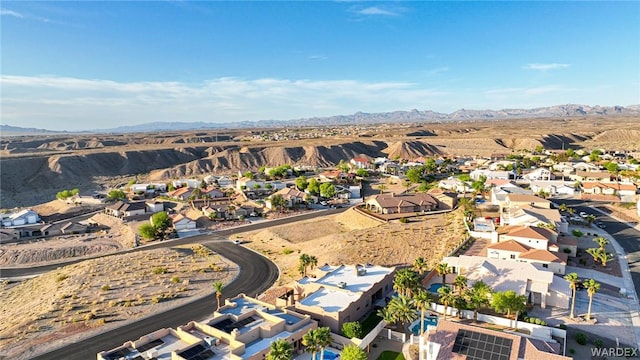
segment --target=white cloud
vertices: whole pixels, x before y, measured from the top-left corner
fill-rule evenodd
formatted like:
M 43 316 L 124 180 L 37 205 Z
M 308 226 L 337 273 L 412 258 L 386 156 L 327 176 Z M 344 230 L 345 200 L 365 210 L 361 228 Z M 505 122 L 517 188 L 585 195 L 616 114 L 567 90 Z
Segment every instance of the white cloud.
M 22 14 L 12 10 L 4 9 L 0 9 L 0 15 L 3 16 L 12 16 L 18 18 L 24 18 L 24 16 Z
M 399 13 L 385 9 L 382 8 L 377 6 L 371 6 L 373 7 L 369 7 L 356 11 L 357 14 L 364 15 L 373 15 L 392 16 L 397 16 L 400 14 Z
M 531 63 L 523 66 L 523 68 L 529 70 L 546 71 L 560 69 L 568 68 L 572 65 L 568 64 L 554 63 Z
M 213 79 L 195 84 L 172 82 L 122 82 L 50 76 L 38 76 L 34 77 L 3 75 L 0 79 L 4 96 L 0 99 L 3 110 L 3 122 L 18 126 L 49 128 L 59 130 L 75 130 L 104 128 L 155 121 L 186 121 L 229 122 L 247 120 L 278 119 L 290 119 L 353 113 L 364 109 L 371 112 L 418 108 L 431 108 L 444 100 L 447 93 L 424 88 L 415 83 L 403 82 L 365 82 L 353 80 L 332 80 L 326 81 L 265 78 L 249 80 L 231 77 Z

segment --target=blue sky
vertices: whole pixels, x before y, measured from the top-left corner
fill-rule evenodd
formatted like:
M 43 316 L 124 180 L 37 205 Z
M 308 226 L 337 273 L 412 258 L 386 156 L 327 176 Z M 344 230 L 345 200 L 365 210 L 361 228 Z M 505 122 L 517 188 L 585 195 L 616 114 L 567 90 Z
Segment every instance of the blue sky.
M 630 105 L 640 103 L 640 2 L 522 2 L 371 2 L 349 1 L 322 2 L 236 1 L 37 2 L 5 1 L 0 2 L 1 25 L 1 124 L 59 130 L 99 129 L 157 121 L 190 121 L 223 122 L 269 119 L 288 119 L 369 112 L 420 109 L 449 113 L 461 108 L 472 109 L 526 108 L 571 103 L 594 105 Z

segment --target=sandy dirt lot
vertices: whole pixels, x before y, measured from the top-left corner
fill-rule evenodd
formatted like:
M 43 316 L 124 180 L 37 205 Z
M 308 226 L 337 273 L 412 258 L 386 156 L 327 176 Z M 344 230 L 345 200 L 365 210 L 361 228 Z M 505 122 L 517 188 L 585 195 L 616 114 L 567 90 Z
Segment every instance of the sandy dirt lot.
M 277 263 L 282 272 L 278 285 L 285 284 L 298 277 L 297 266 L 300 255 L 304 253 L 317 256 L 319 265 L 324 263 L 337 264 L 372 263 L 386 266 L 411 265 L 418 256 L 426 258 L 432 267 L 457 246 L 465 236 L 465 230 L 462 221 L 462 212 L 458 211 L 450 213 L 422 217 L 405 224 L 397 222 L 383 223 L 350 210 L 343 213 L 303 222 L 235 235 L 233 238 L 242 240 L 245 245 L 264 254 Z
M 182 304 L 203 296 L 212 296 L 212 312 L 215 301 L 212 284 L 216 280 L 228 283 L 238 274 L 238 266 L 198 245 L 194 247 L 181 247 L 153 250 L 89 260 L 78 264 L 62 267 L 54 271 L 20 283 L 0 283 L 0 355 L 12 359 L 26 359 L 50 349 L 74 342 L 105 330 L 120 326 L 155 312 Z

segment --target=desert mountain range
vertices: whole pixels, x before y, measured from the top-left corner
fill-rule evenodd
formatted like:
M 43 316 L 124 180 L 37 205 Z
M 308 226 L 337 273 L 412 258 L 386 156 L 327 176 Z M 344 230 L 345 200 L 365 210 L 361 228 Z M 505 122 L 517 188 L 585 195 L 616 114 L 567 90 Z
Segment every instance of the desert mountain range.
M 640 150 L 640 116 L 606 116 L 449 123 L 360 125 L 356 126 L 299 128 L 292 132 L 291 128 L 212 131 L 159 132 L 130 134 L 63 134 L 11 137 L 3 137 L 0 142 L 0 204 L 2 208 L 32 205 L 53 200 L 57 191 L 78 187 L 82 192 L 114 186 L 137 176 L 140 181 L 167 181 L 171 179 L 187 177 L 202 177 L 208 174 L 233 174 L 239 171 L 256 170 L 261 166 L 276 166 L 285 164 L 330 167 L 342 160 L 346 161 L 361 154 L 377 157 L 412 159 L 422 156 L 489 156 L 493 154 L 506 154 L 523 149 L 531 150 L 540 145 L 547 149 L 569 148 L 631 150 Z M 292 134 L 316 137 L 291 139 Z

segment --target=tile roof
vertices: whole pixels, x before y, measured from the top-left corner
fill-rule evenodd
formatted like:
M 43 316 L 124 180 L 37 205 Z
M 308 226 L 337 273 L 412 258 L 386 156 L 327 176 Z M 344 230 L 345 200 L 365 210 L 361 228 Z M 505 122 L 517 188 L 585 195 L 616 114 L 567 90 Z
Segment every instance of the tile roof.
M 598 188 L 619 190 L 636 191 L 637 189 L 636 185 L 632 183 L 607 182 L 606 182 L 583 182 L 581 186 L 585 189 L 589 189 Z
M 436 199 L 432 195 L 428 194 L 420 193 L 415 194 L 388 194 L 378 195 L 371 199 L 377 201 L 380 206 L 384 208 L 397 207 L 432 205 L 437 205 L 438 203 Z
M 534 226 L 514 226 L 508 231 L 507 235 L 515 237 L 529 238 L 531 239 L 551 241 L 556 233 L 551 229 Z
M 525 202 L 550 203 L 551 201 L 539 197 L 534 195 L 522 194 L 510 194 L 507 196 L 510 202 Z
M 537 249 L 530 249 L 529 251 L 520 254 L 518 258 L 523 259 L 536 260 L 545 262 L 566 264 L 566 260 L 561 259 L 560 257 L 553 253 L 547 250 Z
M 557 243 L 561 245 L 577 246 L 578 244 L 578 239 L 575 237 L 569 235 L 565 235 L 563 236 L 559 236 L 557 239 Z
M 518 242 L 514 240 L 509 240 L 507 241 L 501 242 L 493 244 L 488 245 L 487 248 L 490 249 L 507 251 L 523 253 L 529 251 L 530 249 L 529 247 Z

